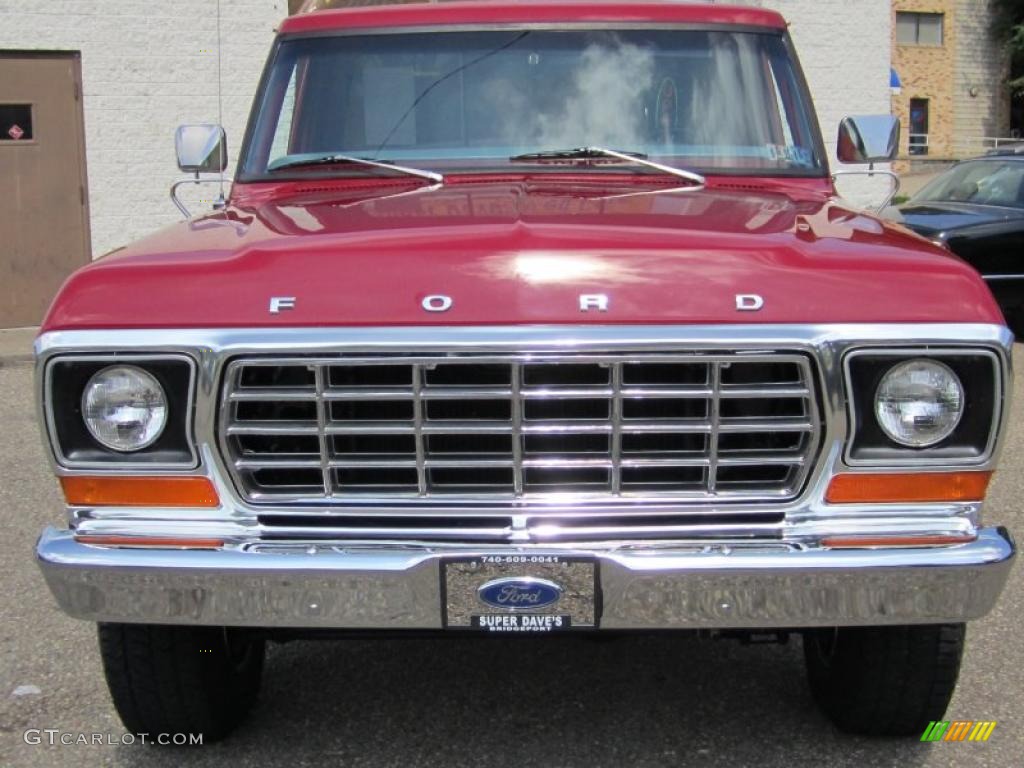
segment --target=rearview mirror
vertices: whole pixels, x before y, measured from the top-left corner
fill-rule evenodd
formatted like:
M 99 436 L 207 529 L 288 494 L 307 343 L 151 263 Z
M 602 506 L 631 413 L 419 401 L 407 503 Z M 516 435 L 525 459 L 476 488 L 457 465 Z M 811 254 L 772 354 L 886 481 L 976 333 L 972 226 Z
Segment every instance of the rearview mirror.
M 881 162 L 889 162 L 895 159 L 898 153 L 900 136 L 900 124 L 897 118 L 890 115 L 848 116 L 841 121 L 839 128 L 837 151 L 838 160 L 843 163 L 870 164 Z
M 189 173 L 221 173 L 227 166 L 227 149 L 226 134 L 222 126 L 210 124 L 180 125 L 175 134 L 175 145 L 179 170 Z

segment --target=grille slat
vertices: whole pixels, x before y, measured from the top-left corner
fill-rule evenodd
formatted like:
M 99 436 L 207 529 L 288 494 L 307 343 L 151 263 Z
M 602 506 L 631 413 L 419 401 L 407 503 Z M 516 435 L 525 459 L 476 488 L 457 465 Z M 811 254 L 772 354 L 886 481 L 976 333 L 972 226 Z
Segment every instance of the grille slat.
M 800 493 L 816 454 L 821 426 L 810 359 L 796 352 L 721 354 L 679 352 L 594 355 L 484 355 L 343 357 L 235 360 L 227 369 L 221 423 L 221 445 L 240 491 L 256 503 L 414 500 L 424 502 L 471 498 L 484 502 L 577 498 L 581 500 L 786 501 Z
M 417 476 L 417 492 L 420 497 L 426 495 L 427 489 L 426 445 L 422 427 L 424 420 L 422 390 L 423 392 L 423 370 L 421 366 L 412 366 L 414 393 L 414 421 L 413 425 L 414 433 Z
M 439 468 L 508 467 L 601 467 L 605 468 L 651 466 L 708 466 L 707 458 L 655 458 L 633 459 L 626 457 L 617 460 L 594 458 L 553 458 L 494 459 L 477 457 L 461 459 L 427 459 L 421 463 L 415 458 L 396 458 L 383 456 L 378 458 L 354 458 L 327 461 L 328 468 L 371 467 Z M 713 464 L 722 466 L 804 465 L 805 459 L 801 456 L 780 456 L 761 455 L 749 457 L 720 458 Z M 239 459 L 234 462 L 235 467 L 242 470 L 269 468 L 285 469 L 292 468 L 313 468 L 323 466 L 319 459 L 274 459 L 265 460 Z
M 611 461 L 612 465 L 611 486 L 611 492 L 614 497 L 622 494 L 622 473 L 621 469 L 623 448 L 623 397 L 622 393 L 624 382 L 623 363 L 615 363 L 612 369 L 612 384 L 613 394 L 611 404 Z
M 319 435 L 318 425 L 301 422 L 251 422 L 243 424 L 234 424 L 228 428 L 227 433 L 229 435 Z
M 323 396 L 327 386 L 325 368 L 316 365 L 313 370 L 317 398 L 316 402 L 317 424 L 320 453 L 320 467 L 323 479 L 325 496 L 331 496 L 334 492 L 334 476 L 330 469 L 330 442 L 326 432 L 326 426 L 330 418 L 329 407 Z
M 511 372 L 512 382 L 511 394 L 512 402 L 511 414 L 512 418 L 512 435 L 513 495 L 520 498 L 524 492 L 523 452 L 525 446 L 523 435 L 523 413 L 522 390 L 524 375 L 524 370 L 522 366 L 512 366 Z
M 718 445 L 720 437 L 721 423 L 721 407 L 722 365 L 712 365 L 711 370 L 712 395 L 710 403 L 710 417 L 711 426 L 709 438 L 709 463 L 707 477 L 707 487 L 709 494 L 715 494 L 717 490 L 719 457 L 718 456 Z
M 232 391 L 229 396 L 230 400 L 237 402 L 261 402 L 270 401 L 315 402 L 318 396 L 315 389 L 306 390 L 268 389 L 257 388 Z

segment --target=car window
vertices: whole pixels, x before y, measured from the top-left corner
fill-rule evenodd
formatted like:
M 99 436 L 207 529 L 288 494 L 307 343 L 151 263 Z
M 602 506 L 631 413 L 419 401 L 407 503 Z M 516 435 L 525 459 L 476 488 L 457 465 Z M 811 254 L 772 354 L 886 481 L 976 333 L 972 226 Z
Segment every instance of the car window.
M 293 157 L 331 153 L 413 163 L 430 168 L 503 165 L 515 154 L 598 145 L 673 159 L 692 168 L 824 173 L 817 130 L 790 55 L 781 36 L 740 31 L 578 30 L 494 30 L 490 31 L 331 36 L 283 41 L 266 78 L 251 144 L 242 165 L 245 175 L 262 176 Z M 353 173 L 350 167 L 318 172 Z
M 933 202 L 963 202 L 986 205 L 1024 208 L 1024 162 L 998 160 L 966 162 L 955 167 L 935 180 L 910 199 L 912 203 Z

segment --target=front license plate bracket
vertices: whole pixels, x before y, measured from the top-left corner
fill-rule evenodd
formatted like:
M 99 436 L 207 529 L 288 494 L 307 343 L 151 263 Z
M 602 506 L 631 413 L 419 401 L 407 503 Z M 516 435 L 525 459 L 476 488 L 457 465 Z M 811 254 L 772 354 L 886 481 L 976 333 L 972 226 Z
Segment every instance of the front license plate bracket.
M 599 625 L 601 603 L 597 559 L 583 556 L 517 554 L 513 555 L 489 555 L 450 558 L 443 561 L 441 571 L 442 619 L 445 629 L 497 633 L 546 633 L 597 629 Z

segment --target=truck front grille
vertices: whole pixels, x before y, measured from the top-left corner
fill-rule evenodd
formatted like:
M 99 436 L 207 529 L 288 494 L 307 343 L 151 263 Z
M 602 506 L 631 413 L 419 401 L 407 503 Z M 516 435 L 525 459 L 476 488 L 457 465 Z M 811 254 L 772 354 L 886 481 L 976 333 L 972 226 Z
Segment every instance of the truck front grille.
M 798 353 L 639 353 L 472 355 L 257 358 L 234 360 L 226 370 L 219 438 L 226 462 L 243 497 L 252 503 L 373 504 L 482 502 L 503 509 L 532 502 L 671 502 L 788 501 L 800 493 L 816 455 L 821 424 L 810 360 Z

